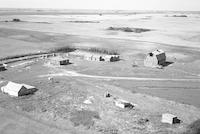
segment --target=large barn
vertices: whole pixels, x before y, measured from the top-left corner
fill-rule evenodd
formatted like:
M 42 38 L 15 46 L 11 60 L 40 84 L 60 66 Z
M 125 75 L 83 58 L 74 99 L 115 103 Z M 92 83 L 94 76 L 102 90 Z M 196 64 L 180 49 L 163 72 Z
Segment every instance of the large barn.
M 1 91 L 4 93 L 6 93 L 12 96 L 18 97 L 16 96 L 22 96 L 30 94 L 33 94 L 37 89 L 35 87 L 28 85 L 24 84 L 20 84 L 12 82 L 7 82 L 9 83 L 5 86 L 1 87 Z
M 166 55 L 164 51 L 162 50 L 158 50 L 154 51 L 150 53 L 148 53 L 144 61 L 144 66 L 151 67 L 158 67 L 160 65 L 164 64 L 166 61 Z

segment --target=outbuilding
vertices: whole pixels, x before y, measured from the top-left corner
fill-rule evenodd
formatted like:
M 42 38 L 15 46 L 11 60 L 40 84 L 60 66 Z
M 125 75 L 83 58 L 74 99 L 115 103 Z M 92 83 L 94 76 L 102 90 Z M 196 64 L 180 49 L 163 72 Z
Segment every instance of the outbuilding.
M 164 123 L 173 124 L 180 123 L 180 119 L 178 119 L 178 117 L 174 115 L 167 113 L 163 114 L 162 113 L 162 118 L 161 122 Z
M 67 65 L 71 63 L 70 62 L 69 59 L 67 59 L 59 57 L 54 57 L 50 59 L 50 63 L 54 65 L 61 65 L 59 66 L 63 65 Z
M 4 65 L 2 64 L 0 64 L 0 71 L 5 71 L 6 69 Z
M 9 83 L 5 86 L 1 87 L 1 91 L 4 93 L 6 93 L 12 96 L 19 97 L 17 96 L 22 96 L 30 94 L 33 94 L 37 89 L 35 87 L 28 85 L 24 84 L 20 84 L 13 82 L 7 82 Z
M 119 61 L 120 59 L 119 55 L 109 55 L 105 54 L 97 53 L 82 51 L 76 51 L 74 52 L 70 52 L 68 55 L 72 57 L 80 57 L 80 59 L 82 59 L 90 61 L 101 61 L 112 62 Z
M 128 108 L 131 109 L 135 107 L 134 104 L 131 103 L 127 101 L 121 99 L 117 99 L 116 101 L 115 99 L 115 104 L 116 106 L 124 109 L 124 108 Z
M 111 62 L 119 61 L 120 59 L 119 55 L 107 55 L 103 57 L 104 61 Z
M 144 61 L 144 66 L 151 67 L 158 67 L 160 65 L 164 64 L 166 61 L 166 55 L 164 51 L 162 50 L 158 50 L 154 51 L 150 53 L 148 53 Z

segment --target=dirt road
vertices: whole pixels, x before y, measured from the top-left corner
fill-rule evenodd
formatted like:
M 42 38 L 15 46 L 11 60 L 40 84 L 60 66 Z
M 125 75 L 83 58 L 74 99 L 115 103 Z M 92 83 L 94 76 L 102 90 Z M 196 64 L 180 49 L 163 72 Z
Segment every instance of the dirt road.
M 62 70 L 61 73 L 49 74 L 45 75 L 41 75 L 38 77 L 49 77 L 62 76 L 77 77 L 93 78 L 97 79 L 101 79 L 116 80 L 129 80 L 144 81 L 188 81 L 199 82 L 200 80 L 200 79 L 180 79 L 164 78 L 148 78 L 132 77 L 123 77 L 107 76 L 92 75 L 82 74 L 74 71 Z

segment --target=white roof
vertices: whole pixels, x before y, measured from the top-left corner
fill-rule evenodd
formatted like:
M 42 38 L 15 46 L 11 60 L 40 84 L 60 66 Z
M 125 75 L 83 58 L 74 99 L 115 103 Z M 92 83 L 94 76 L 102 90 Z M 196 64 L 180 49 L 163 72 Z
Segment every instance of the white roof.
M 162 50 L 161 49 L 151 52 L 155 55 L 158 55 L 164 53 L 166 53 Z
M 17 92 L 21 89 L 23 85 L 16 83 L 12 82 L 8 82 L 8 84 L 4 87 L 6 88 L 13 91 Z
M 161 115 L 164 117 L 169 118 L 175 118 L 178 117 L 172 114 L 166 113 L 165 113 Z

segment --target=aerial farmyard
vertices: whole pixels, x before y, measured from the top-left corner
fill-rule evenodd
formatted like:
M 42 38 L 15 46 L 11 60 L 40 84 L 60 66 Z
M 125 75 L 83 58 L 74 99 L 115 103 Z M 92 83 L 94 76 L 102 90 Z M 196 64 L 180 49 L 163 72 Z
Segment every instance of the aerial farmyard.
M 0 97 L 0 134 L 200 134 L 200 129 L 200 31 L 200 12 L 155 11 L 91 10 L 67 10 L 35 9 L 0 9 L 0 86 L 1 90 Z

